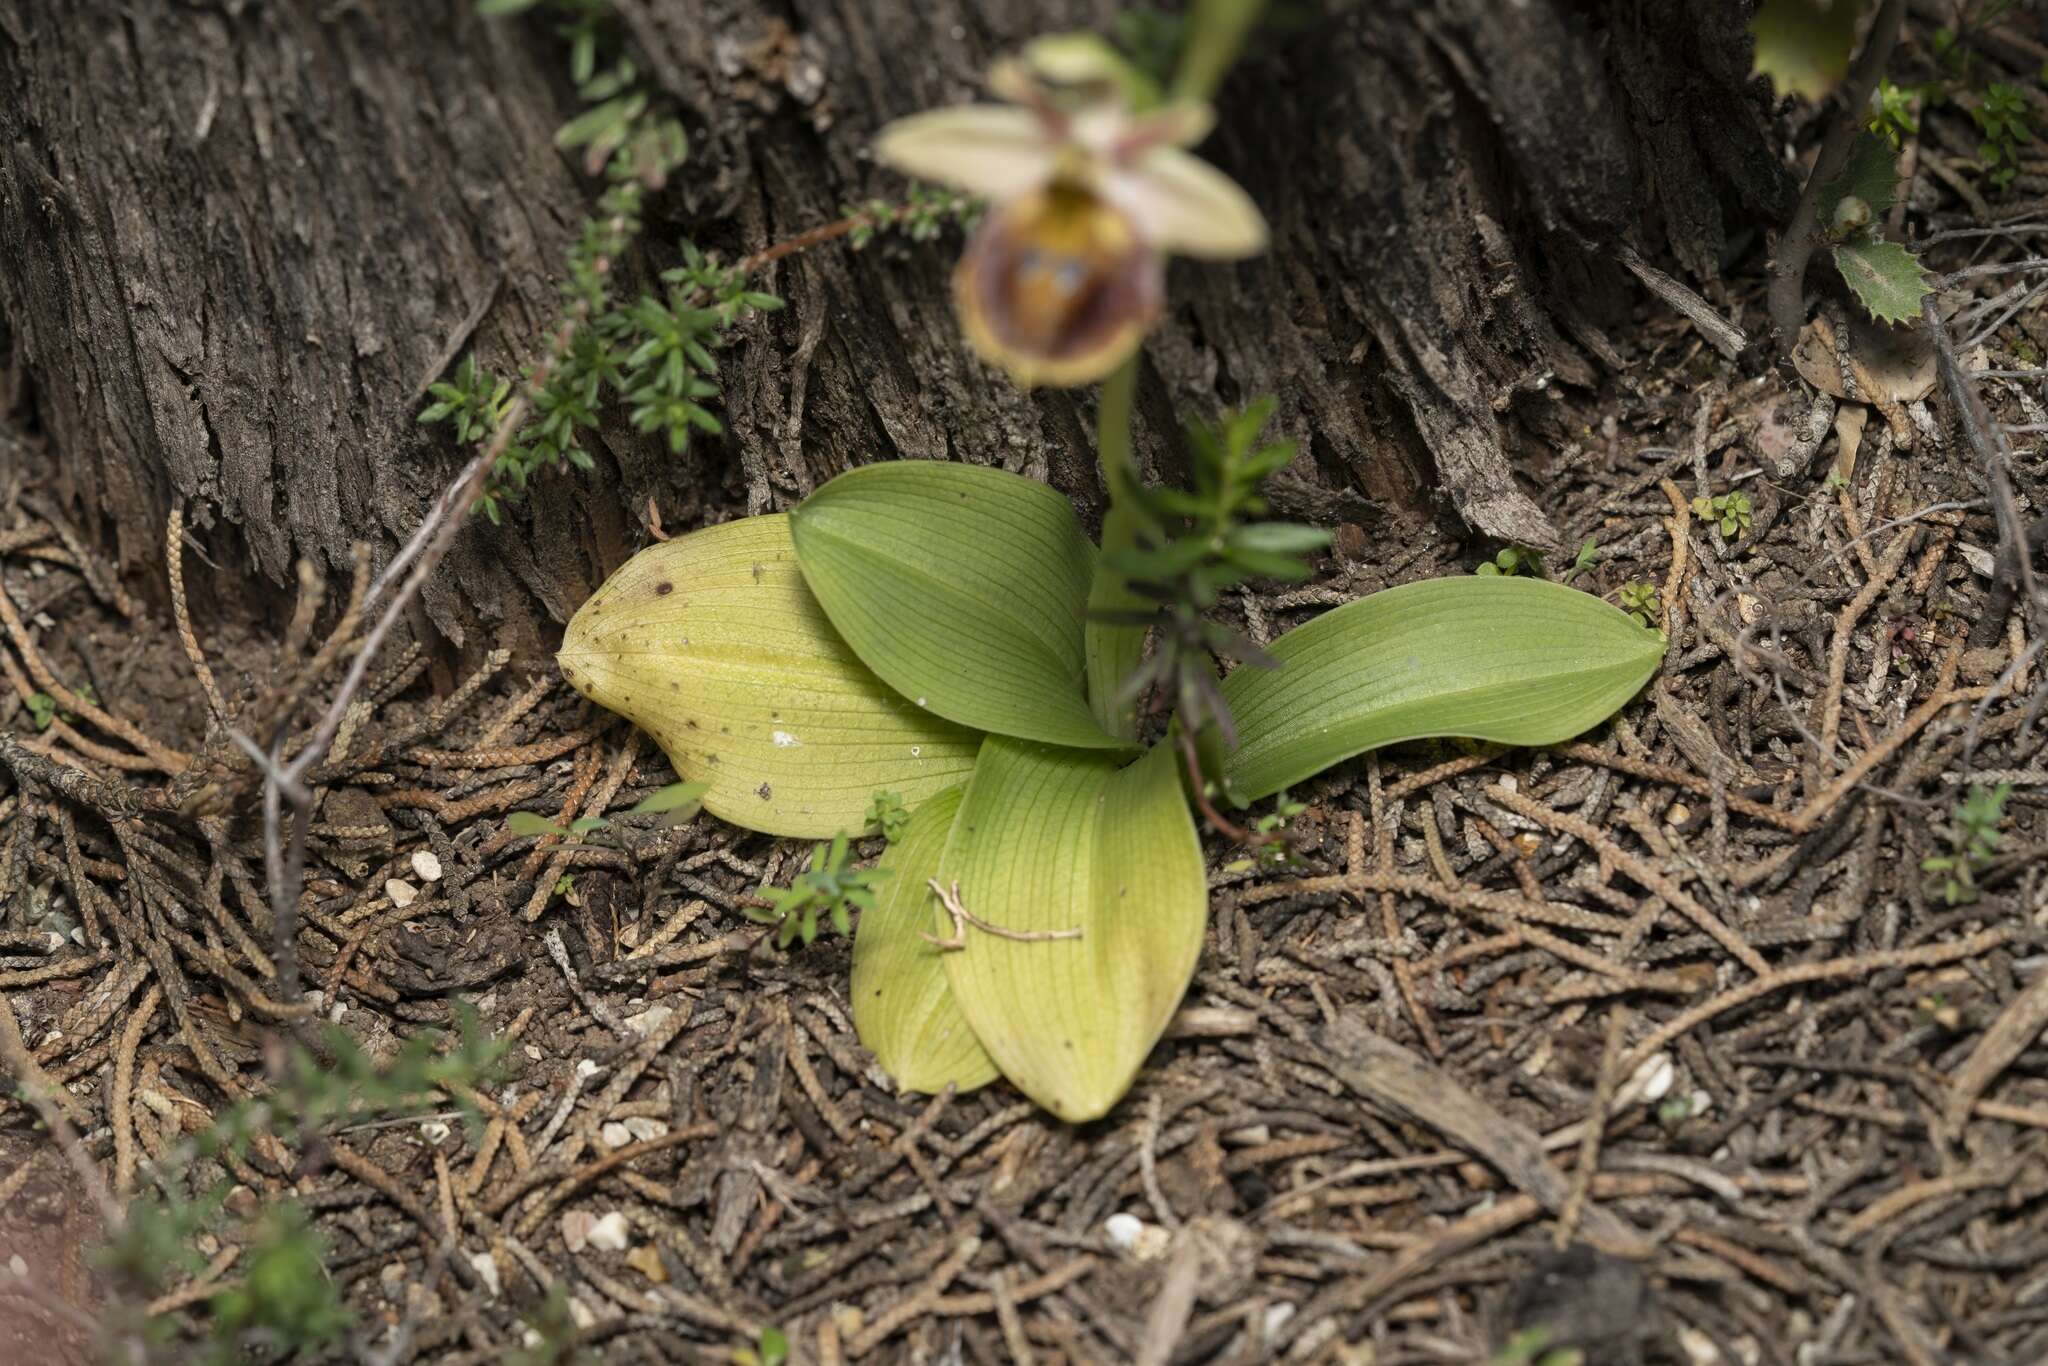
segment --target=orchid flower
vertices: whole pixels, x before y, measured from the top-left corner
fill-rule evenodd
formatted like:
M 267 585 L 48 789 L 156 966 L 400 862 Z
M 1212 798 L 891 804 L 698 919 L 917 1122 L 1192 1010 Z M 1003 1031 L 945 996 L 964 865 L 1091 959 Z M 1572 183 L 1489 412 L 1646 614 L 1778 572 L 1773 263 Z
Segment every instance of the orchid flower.
M 1100 49 L 1088 40 L 1042 39 L 991 72 L 990 87 L 1012 103 L 967 105 L 909 116 L 884 128 L 873 146 L 878 160 L 911 175 L 987 197 L 992 207 L 966 247 L 953 277 L 956 303 L 967 336 L 977 351 L 1024 385 L 1076 386 L 1104 378 L 1130 356 L 1161 313 L 1166 253 L 1227 261 L 1263 251 L 1268 231 L 1259 210 L 1235 182 L 1185 150 L 1205 137 L 1214 119 L 1208 105 L 1184 100 L 1136 113 L 1125 84 L 1109 78 Z

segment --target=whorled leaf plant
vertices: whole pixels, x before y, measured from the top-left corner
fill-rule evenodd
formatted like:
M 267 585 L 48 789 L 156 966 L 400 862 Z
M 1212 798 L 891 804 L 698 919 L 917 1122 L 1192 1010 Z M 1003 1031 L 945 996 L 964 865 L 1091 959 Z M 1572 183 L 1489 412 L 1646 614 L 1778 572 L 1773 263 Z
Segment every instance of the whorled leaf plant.
M 1132 123 L 1124 94 L 1098 44 L 1035 45 L 1030 112 L 952 111 L 884 134 L 884 158 L 935 179 L 980 152 L 1007 159 L 1016 183 L 973 185 L 998 201 L 962 268 L 970 335 L 1026 382 L 1075 382 L 1107 373 L 1097 443 L 1112 501 L 1099 552 L 1063 497 L 1018 474 L 957 464 L 897 461 L 842 473 L 789 515 L 746 518 L 645 549 L 603 585 L 570 622 L 559 659 L 574 687 L 647 729 L 713 815 L 768 833 L 821 837 L 873 827 L 892 792 L 911 815 L 890 844 L 856 928 L 852 990 L 856 1028 L 885 1070 L 906 1090 L 970 1089 L 1002 1075 L 1050 1112 L 1075 1123 L 1103 1115 L 1128 1088 L 1183 996 L 1202 946 L 1207 909 L 1204 862 L 1190 797 L 1219 831 L 1257 843 L 1220 814 L 1380 745 L 1438 735 L 1535 745 L 1568 740 L 1609 717 L 1653 674 L 1663 637 L 1588 593 L 1532 578 L 1464 576 L 1394 588 L 1336 609 L 1258 649 L 1203 624 L 1223 588 L 1249 577 L 1300 577 L 1319 532 L 1263 519 L 1258 484 L 1293 457 L 1291 447 L 1258 444 L 1264 407 L 1194 431 L 1196 486 L 1184 495 L 1142 489 L 1130 453 L 1131 348 L 1158 312 L 1151 301 L 1113 319 L 1088 311 L 1132 302 L 1091 253 L 1106 234 L 1138 253 L 1141 275 L 1164 249 L 1189 250 L 1197 227 L 1142 196 L 1179 189 L 1181 214 L 1211 215 L 1217 256 L 1256 248 L 1264 228 L 1236 188 L 1174 146 L 1207 125 L 1206 99 L 1257 7 L 1246 0 L 1199 0 L 1182 79 L 1166 98 L 1167 124 Z M 972 313 L 987 302 L 1022 307 L 1049 351 L 1023 356 L 1024 335 Z M 1219 681 L 1216 654 L 1244 661 Z

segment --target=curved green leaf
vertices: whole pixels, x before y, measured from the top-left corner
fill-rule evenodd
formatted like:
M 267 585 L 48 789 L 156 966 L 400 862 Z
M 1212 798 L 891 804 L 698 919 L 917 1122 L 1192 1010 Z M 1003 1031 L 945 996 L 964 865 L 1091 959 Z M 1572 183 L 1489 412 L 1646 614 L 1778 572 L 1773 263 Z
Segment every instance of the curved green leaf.
M 792 514 L 794 539 L 806 579 L 837 630 L 869 668 L 914 703 L 961 725 L 1048 743 L 1095 748 L 1121 745 L 1099 727 L 1084 695 L 1083 622 L 1096 555 L 1065 498 L 1041 484 L 1000 470 L 924 461 L 898 461 L 846 471 L 819 490 Z
M 1256 800 L 1366 750 L 1409 739 L 1457 735 L 1517 745 L 1550 744 L 1575 736 L 1610 716 L 1651 677 L 1664 652 L 1664 639 L 1597 598 L 1555 583 L 1515 576 L 1436 579 L 1387 590 L 1340 607 L 1282 636 L 1268 648 L 1282 668 L 1239 667 L 1221 685 L 1239 730 L 1239 746 L 1224 763 L 1224 776 L 1239 799 Z
M 935 900 L 927 883 L 939 873 L 940 861 L 966 790 L 961 784 L 927 800 L 913 812 L 903 838 L 891 845 L 877 866 L 890 874 L 879 890 L 876 907 L 862 914 L 856 930 L 851 982 L 853 1020 L 861 1041 L 902 1090 L 935 1093 L 951 1082 L 963 1093 L 995 1079 L 998 1071 L 952 997 L 941 950 L 921 936 L 930 930 Z
M 756 831 L 817 838 L 863 828 L 876 789 L 893 789 L 913 805 L 962 780 L 972 767 L 979 737 L 909 704 L 865 669 L 834 631 L 804 583 L 789 536 L 787 516 L 745 518 L 643 549 L 601 586 L 569 623 L 558 660 L 568 680 L 589 698 L 635 722 L 661 745 L 681 778 L 704 782 L 703 806 L 714 815 Z
M 1124 1094 L 1181 1000 L 1202 948 L 1207 905 L 1204 863 L 1170 746 L 1158 746 L 1125 769 L 1103 753 L 1051 748 L 990 735 L 985 743 L 940 865 L 941 883 L 958 886 L 965 909 L 987 923 L 1024 934 L 1081 930 L 1080 938 L 1022 942 L 967 926 L 965 948 L 944 954 L 945 970 L 959 1008 L 998 1068 L 1030 1098 L 1070 1123 L 1100 1117 Z M 932 917 L 936 933 L 953 934 L 950 918 L 941 910 Z

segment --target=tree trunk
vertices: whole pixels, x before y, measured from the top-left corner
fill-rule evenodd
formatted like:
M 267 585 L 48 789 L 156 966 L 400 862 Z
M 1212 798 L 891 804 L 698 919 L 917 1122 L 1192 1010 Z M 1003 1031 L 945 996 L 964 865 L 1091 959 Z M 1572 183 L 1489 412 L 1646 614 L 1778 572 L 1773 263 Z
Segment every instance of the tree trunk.
M 554 279 L 590 189 L 551 139 L 572 108 L 559 43 L 544 19 L 485 24 L 464 0 L 131 5 L 108 0 L 0 0 L 0 124 L 7 162 L 0 180 L 0 305 L 50 453 L 49 481 L 75 515 L 111 530 L 125 568 L 155 563 L 172 499 L 214 511 L 215 599 L 289 581 L 296 556 L 344 566 L 356 539 L 388 554 L 461 456 L 414 421 L 424 386 L 470 345 L 500 371 L 535 358 L 555 307 Z M 1626 244 L 1706 287 L 1744 223 L 1782 221 L 1792 189 L 1768 137 L 1768 95 L 1750 78 L 1744 7 L 1623 0 L 1415 0 L 1340 6 L 1267 37 L 1220 94 L 1221 126 L 1202 151 L 1242 181 L 1272 219 L 1274 250 L 1238 267 L 1178 263 L 1140 388 L 1140 449 L 1156 477 L 1174 476 L 1177 417 L 1270 392 L 1302 451 L 1277 500 L 1294 514 L 1412 533 L 1443 512 L 1497 539 L 1555 544 L 1539 480 L 1554 450 L 1586 437 L 1572 398 L 1626 362 L 1639 292 L 1616 258 Z M 883 242 L 858 253 L 827 246 L 775 264 L 764 279 L 791 307 L 748 328 L 723 370 L 728 436 L 674 460 L 617 422 L 592 443 L 598 474 L 544 479 L 512 526 L 469 528 L 426 597 L 431 620 L 457 644 L 536 645 L 638 541 L 651 506 L 670 527 L 789 504 L 846 466 L 902 456 L 992 463 L 1046 477 L 1093 512 L 1092 393 L 1018 390 L 965 350 L 947 300 L 953 246 Z M 692 125 L 692 160 L 650 215 L 649 259 L 664 265 L 679 234 L 735 255 L 837 217 L 845 204 L 903 190 L 863 154 L 888 118 L 976 96 L 991 57 L 1044 30 L 1109 27 L 1107 0 L 614 0 L 632 48 Z

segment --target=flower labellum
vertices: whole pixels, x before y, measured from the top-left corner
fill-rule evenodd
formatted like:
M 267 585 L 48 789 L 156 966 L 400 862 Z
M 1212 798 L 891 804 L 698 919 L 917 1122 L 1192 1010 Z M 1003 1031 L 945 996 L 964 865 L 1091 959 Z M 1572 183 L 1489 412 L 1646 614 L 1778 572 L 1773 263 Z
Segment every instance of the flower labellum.
M 1268 233 L 1258 209 L 1233 181 L 1183 149 L 1204 137 L 1213 122 L 1207 106 L 1180 101 L 1138 113 L 1104 64 L 1069 39 L 1048 39 L 1032 45 L 1024 59 L 999 63 L 990 84 L 1015 104 L 963 106 L 911 116 L 887 126 L 875 141 L 877 159 L 909 174 L 989 197 L 992 206 L 955 269 L 954 289 L 965 332 L 977 350 L 1025 385 L 1079 386 L 1104 377 L 1131 355 L 1162 310 L 1165 253 L 1233 260 L 1263 251 Z

